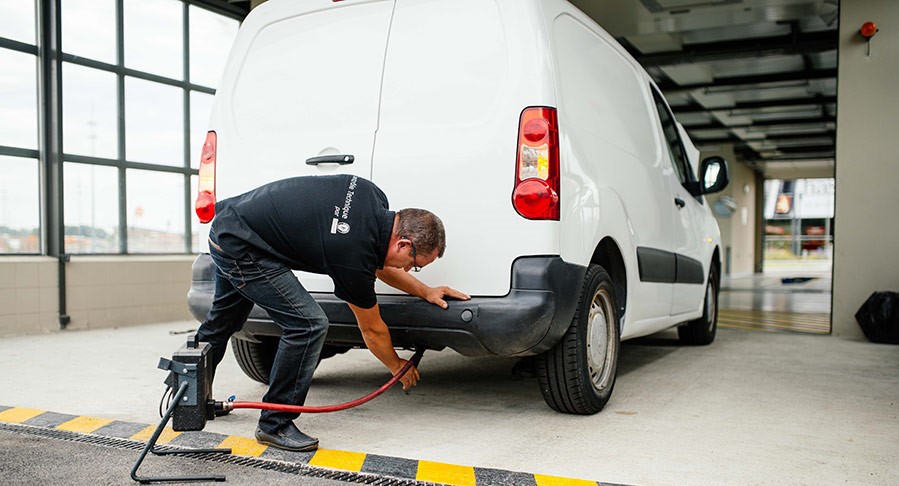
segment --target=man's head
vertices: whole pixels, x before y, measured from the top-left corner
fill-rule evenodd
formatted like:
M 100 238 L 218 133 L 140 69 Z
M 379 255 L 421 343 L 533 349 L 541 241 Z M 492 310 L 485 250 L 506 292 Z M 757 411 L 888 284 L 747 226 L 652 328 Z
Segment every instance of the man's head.
M 434 214 L 426 210 L 414 208 L 401 209 L 396 215 L 393 231 L 385 261 L 385 266 L 403 268 L 407 271 L 411 269 L 416 269 L 426 266 L 444 254 L 446 245 L 445 231 L 442 221 Z

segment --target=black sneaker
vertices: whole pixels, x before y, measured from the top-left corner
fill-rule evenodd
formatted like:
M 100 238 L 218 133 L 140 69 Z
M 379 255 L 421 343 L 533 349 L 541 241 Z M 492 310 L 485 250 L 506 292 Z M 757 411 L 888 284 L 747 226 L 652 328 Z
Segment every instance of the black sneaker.
M 286 450 L 303 452 L 317 450 L 319 442 L 318 439 L 309 436 L 300 431 L 293 422 L 289 422 L 276 433 L 272 434 L 266 433 L 257 427 L 255 434 L 256 439 L 259 443 Z

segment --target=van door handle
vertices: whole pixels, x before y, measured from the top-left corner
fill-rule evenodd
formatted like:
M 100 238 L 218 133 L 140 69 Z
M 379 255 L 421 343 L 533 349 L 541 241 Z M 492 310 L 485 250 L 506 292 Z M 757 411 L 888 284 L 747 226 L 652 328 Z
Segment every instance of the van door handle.
M 679 197 L 675 197 L 675 203 L 678 207 L 678 209 L 683 209 L 685 206 L 685 201 Z
M 337 154 L 335 155 L 330 155 L 311 157 L 305 160 L 307 165 L 332 164 L 346 165 L 354 163 L 354 156 L 350 154 Z

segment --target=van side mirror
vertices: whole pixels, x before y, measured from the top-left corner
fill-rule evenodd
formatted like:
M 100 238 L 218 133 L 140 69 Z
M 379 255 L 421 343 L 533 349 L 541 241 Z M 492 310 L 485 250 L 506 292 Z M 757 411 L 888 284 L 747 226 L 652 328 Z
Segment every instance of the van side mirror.
M 729 173 L 726 160 L 718 156 L 712 156 L 703 160 L 701 164 L 700 175 L 700 185 L 702 194 L 707 194 L 719 192 L 725 189 L 729 182 Z

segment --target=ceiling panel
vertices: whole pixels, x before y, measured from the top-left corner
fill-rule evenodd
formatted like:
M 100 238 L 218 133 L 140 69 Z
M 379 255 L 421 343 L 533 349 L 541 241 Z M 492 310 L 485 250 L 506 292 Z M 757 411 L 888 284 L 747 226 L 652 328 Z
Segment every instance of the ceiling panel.
M 746 162 L 761 172 L 769 161 L 784 165 L 791 157 L 803 162 L 816 157 L 832 170 L 836 100 L 838 0 L 740 0 L 728 1 L 676 0 L 621 0 L 617 1 L 571 0 L 619 40 L 647 70 L 668 98 L 676 116 L 699 145 L 733 143 L 735 152 Z
M 789 25 L 780 24 L 772 22 L 759 22 L 747 24 L 724 26 L 685 32 L 681 34 L 681 38 L 684 44 L 706 43 L 730 40 L 759 38 L 762 37 L 785 36 L 790 34 L 791 30 Z
M 790 56 L 769 56 L 738 59 L 726 61 L 720 61 L 708 63 L 716 77 L 729 77 L 801 71 L 805 68 L 805 62 L 802 55 L 794 55 Z

